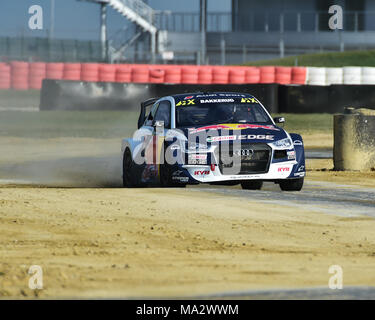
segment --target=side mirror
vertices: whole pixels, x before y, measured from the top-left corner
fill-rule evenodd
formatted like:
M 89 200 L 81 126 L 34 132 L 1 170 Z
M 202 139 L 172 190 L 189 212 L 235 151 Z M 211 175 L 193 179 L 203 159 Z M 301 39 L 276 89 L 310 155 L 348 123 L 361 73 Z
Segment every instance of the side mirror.
M 273 118 L 273 119 L 276 124 L 284 124 L 285 122 L 285 118 L 283 117 L 277 117 Z

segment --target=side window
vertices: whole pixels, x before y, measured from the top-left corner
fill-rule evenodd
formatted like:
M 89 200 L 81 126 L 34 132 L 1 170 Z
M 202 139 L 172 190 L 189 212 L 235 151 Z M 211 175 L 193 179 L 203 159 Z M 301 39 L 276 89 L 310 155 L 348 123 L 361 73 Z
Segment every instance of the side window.
M 155 116 L 155 113 L 158 107 L 159 103 L 155 103 L 157 104 L 152 105 L 152 107 L 150 107 L 149 112 L 146 118 L 144 125 L 149 126 L 153 125 L 152 124 L 152 122 Z
M 164 121 L 164 127 L 166 128 L 170 128 L 171 112 L 171 106 L 170 101 L 166 100 L 162 101 L 161 101 L 157 110 L 155 114 L 154 119 L 156 121 Z

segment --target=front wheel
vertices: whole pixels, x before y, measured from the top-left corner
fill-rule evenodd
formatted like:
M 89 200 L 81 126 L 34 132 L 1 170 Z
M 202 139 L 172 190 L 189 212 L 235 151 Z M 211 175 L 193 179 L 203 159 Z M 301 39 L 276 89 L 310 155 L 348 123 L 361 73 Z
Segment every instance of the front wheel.
M 249 190 L 259 190 L 261 189 L 263 185 L 263 181 L 259 180 L 249 180 L 241 182 L 241 185 L 242 189 Z
M 299 178 L 297 179 L 291 179 L 281 180 L 279 184 L 282 191 L 299 191 L 302 189 L 304 182 L 304 178 Z

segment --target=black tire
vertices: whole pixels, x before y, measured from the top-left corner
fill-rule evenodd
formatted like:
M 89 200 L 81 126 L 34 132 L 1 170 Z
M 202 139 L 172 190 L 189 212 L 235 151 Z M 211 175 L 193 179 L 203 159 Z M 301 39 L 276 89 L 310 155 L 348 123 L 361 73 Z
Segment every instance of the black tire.
M 123 161 L 123 186 L 127 188 L 132 188 L 137 186 L 134 180 L 135 180 L 133 172 L 134 168 L 134 162 L 132 158 L 131 153 L 129 149 L 126 149 L 124 154 Z
M 248 180 L 241 182 L 241 185 L 242 189 L 247 190 L 261 190 L 261 189 L 263 185 L 263 181 L 259 180 Z
M 304 178 L 299 178 L 297 179 L 291 179 L 281 180 L 279 184 L 282 191 L 299 191 L 302 189 L 304 182 Z
M 170 173 L 169 166 L 165 164 L 160 164 L 159 168 L 160 172 L 159 174 L 160 178 L 160 183 L 161 187 L 172 187 L 171 178 Z

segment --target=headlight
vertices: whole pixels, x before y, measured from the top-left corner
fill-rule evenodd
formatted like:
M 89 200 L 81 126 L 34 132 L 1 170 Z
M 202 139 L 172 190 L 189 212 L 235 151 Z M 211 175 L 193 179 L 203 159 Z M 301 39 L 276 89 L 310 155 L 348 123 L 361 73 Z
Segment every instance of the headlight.
M 287 138 L 280 140 L 272 143 L 272 146 L 279 149 L 285 149 L 290 148 L 294 145 L 293 144 L 291 140 L 292 139 Z

